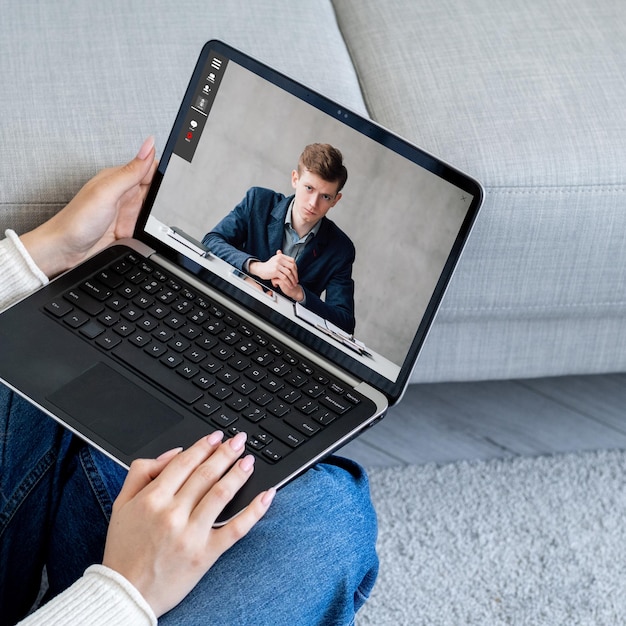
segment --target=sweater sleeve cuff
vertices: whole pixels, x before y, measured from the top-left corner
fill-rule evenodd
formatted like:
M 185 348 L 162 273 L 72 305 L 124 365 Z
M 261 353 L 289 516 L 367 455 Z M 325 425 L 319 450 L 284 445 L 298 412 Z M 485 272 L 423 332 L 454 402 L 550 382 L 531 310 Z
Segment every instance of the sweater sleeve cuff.
M 121 624 L 128 626 L 157 626 L 157 620 L 150 606 L 133 585 L 120 574 L 102 565 L 95 565 L 88 568 L 82 577 L 66 590 L 23 621 L 19 626 L 32 626 L 43 624 L 50 626 L 65 626 L 69 624 L 90 624 L 90 626 L 109 626 Z
M 7 230 L 5 239 L 0 240 L 0 266 L 2 270 L 2 281 L 0 281 L 0 310 L 11 305 L 49 282 L 47 277 L 36 265 L 14 231 Z
M 33 260 L 18 236 L 14 231 L 9 229 L 5 233 L 6 237 L 12 242 L 32 276 L 40 283 L 36 286 L 46 285 L 49 281 L 48 277 L 45 274 L 36 264 Z

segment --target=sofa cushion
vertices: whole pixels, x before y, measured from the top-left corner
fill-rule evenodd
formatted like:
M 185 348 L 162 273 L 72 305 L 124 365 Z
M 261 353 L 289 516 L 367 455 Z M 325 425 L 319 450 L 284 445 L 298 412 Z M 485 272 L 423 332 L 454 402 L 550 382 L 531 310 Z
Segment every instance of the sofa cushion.
M 87 1 L 60 0 L 55 2 L 3 2 L 0 26 L 0 102 L 2 137 L 0 144 L 0 236 L 8 225 L 22 232 L 63 206 L 86 180 L 102 167 L 125 162 L 135 154 L 146 135 L 155 134 L 158 149 L 163 148 L 201 46 L 209 39 L 223 39 L 352 108 L 365 112 L 357 78 L 339 32 L 331 2 L 319 0 L 302 5 L 288 0 L 262 0 L 252 3 L 194 0 L 131 2 L 125 0 Z
M 626 211 L 626 37 L 623 3 L 613 0 L 598 3 L 590 0 L 510 2 L 506 0 L 423 1 L 334 0 L 338 21 L 357 70 L 370 114 L 377 121 L 479 178 L 486 188 L 485 204 L 413 376 L 414 381 L 520 377 L 622 370 L 626 367 Z

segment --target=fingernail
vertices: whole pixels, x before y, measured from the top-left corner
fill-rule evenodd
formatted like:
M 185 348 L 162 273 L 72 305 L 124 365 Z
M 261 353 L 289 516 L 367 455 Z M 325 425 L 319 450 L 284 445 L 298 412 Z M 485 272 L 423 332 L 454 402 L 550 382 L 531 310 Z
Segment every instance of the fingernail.
M 247 456 L 243 458 L 240 462 L 240 466 L 243 471 L 247 473 L 251 471 L 254 466 L 255 462 L 255 457 L 252 455 L 247 455 Z
M 246 432 L 241 432 L 231 439 L 229 443 L 231 447 L 234 451 L 239 451 L 243 449 L 247 438 Z
M 172 458 L 181 452 L 184 449 L 181 447 L 177 447 L 172 449 L 165 452 L 158 456 L 156 460 L 159 461 L 165 460 L 165 459 L 170 457 Z
M 207 436 L 207 442 L 211 445 L 213 446 L 219 444 L 222 440 L 224 436 L 223 432 L 218 430 Z
M 262 504 L 267 507 L 271 504 L 276 494 L 276 488 L 272 488 L 265 492 L 261 499 Z
M 153 136 L 149 136 L 144 142 L 139 151 L 136 157 L 141 160 L 145 160 L 147 158 L 154 147 L 155 143 L 155 140 Z

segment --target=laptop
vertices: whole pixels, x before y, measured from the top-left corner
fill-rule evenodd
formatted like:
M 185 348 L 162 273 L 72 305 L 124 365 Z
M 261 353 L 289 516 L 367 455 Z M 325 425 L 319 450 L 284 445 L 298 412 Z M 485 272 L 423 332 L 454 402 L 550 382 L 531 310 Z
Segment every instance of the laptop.
M 228 437 L 245 430 L 248 451 L 257 457 L 255 473 L 217 520 L 220 525 L 237 514 L 262 490 L 285 485 L 380 420 L 402 396 L 482 202 L 483 192 L 478 181 L 376 124 L 222 42 L 210 41 L 202 48 L 132 238 L 116 243 L 0 314 L 0 380 L 125 468 L 136 458 L 155 457 L 174 446 L 186 446 L 219 428 Z M 281 249 L 287 221 L 296 229 L 298 209 L 292 195 L 307 192 L 327 210 L 312 236 L 292 239 L 297 279 L 290 284 L 264 276 L 258 267 Z M 297 167 L 306 147 L 340 156 L 348 178 L 340 192 L 310 183 L 308 166 Z

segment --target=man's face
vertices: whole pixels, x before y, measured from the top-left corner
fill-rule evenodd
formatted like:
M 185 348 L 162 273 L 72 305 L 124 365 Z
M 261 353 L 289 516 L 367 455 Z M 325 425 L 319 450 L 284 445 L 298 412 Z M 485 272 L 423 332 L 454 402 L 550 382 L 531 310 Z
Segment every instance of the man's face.
M 295 220 L 302 225 L 306 225 L 309 230 L 340 200 L 342 194 L 337 191 L 338 183 L 326 181 L 308 170 L 304 169 L 300 175 L 296 169 L 292 173 L 292 185 L 295 190 L 295 200 L 293 210 L 295 214 Z

